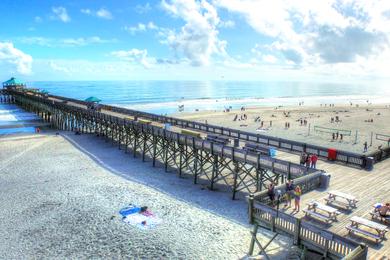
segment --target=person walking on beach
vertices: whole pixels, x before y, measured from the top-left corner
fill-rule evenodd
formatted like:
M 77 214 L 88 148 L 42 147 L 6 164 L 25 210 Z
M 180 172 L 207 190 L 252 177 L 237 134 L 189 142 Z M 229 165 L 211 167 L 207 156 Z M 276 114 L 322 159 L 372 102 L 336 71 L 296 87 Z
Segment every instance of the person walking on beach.
M 316 165 L 318 158 L 319 157 L 315 154 L 314 153 L 311 157 L 311 168 L 316 169 Z
M 368 141 L 364 142 L 364 151 L 362 152 L 367 152 L 368 148 L 368 146 L 367 142 Z
M 291 207 L 291 200 L 294 195 L 294 187 L 293 180 L 290 179 L 286 184 L 286 194 L 285 192 L 286 201 L 284 206 L 286 207 L 288 207 L 286 206 Z
M 302 194 L 302 192 L 300 186 L 296 186 L 295 190 L 294 191 L 294 207 L 295 205 L 294 211 L 299 212 L 300 210 L 300 198 Z
M 275 196 L 274 184 L 272 183 L 270 183 L 268 187 L 268 191 L 267 193 L 269 198 L 271 202 L 272 207 L 274 206 Z

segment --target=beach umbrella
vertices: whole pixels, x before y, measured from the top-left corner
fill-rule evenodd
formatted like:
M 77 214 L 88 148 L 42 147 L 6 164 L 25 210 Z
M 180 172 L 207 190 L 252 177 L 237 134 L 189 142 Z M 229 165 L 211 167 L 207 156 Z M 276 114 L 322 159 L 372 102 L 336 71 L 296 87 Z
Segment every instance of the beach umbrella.
M 101 101 L 99 98 L 92 96 L 84 100 L 87 102 L 96 102 L 97 103 Z

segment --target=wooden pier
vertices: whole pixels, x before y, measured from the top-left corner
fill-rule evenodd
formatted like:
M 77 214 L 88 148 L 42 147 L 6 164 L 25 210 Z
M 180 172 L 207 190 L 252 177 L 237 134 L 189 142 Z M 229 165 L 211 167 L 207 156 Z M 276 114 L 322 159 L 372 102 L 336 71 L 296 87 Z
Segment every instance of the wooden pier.
M 150 120 L 139 114 L 120 113 L 120 111 L 115 111 L 110 107 L 103 106 L 100 111 L 89 109 L 86 102 L 55 96 L 45 96 L 26 90 L 8 90 L 7 94 L 12 96 L 16 104 L 27 110 L 35 113 L 58 130 L 74 131 L 93 134 L 104 138 L 126 152 L 131 152 L 134 157 L 139 157 L 144 161 L 150 160 L 154 167 L 158 164 L 162 165 L 166 171 L 174 169 L 180 175 L 191 175 L 195 184 L 199 182 L 207 184 L 210 189 L 221 188 L 230 190 L 234 200 L 238 192 L 246 194 L 263 190 L 270 182 L 279 183 L 284 183 L 286 179 L 297 178 L 316 172 L 316 170 L 268 156 L 246 151 L 241 148 L 229 144 L 225 145 L 215 141 L 208 140 L 185 131 L 182 132 L 183 128 L 175 127 L 169 130 L 165 129 L 163 124 L 159 121 Z

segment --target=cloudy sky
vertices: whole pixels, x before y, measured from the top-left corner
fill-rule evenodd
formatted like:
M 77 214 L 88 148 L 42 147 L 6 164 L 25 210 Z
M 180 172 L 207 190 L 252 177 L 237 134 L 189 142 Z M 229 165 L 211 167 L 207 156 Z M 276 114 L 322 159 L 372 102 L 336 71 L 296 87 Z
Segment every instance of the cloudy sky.
M 200 0 L 155 0 L 147 1 L 125 0 L 108 1 L 72 0 L 63 1 L 53 0 L 0 0 L 0 79 L 6 79 L 13 75 L 29 80 L 141 80 L 145 79 L 192 80 L 335 80 L 357 81 L 378 79 L 390 80 L 390 0 Z

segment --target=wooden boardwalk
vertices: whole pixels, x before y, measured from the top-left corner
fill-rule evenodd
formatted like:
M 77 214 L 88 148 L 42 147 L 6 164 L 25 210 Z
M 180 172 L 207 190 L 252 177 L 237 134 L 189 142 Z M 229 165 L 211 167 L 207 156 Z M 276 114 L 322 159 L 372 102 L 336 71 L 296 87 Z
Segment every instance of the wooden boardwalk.
M 304 218 L 312 223 L 336 233 L 366 244 L 369 246 L 369 259 L 380 259 L 383 257 L 390 257 L 390 233 L 387 234 L 387 239 L 376 245 L 372 240 L 356 235 L 349 235 L 345 226 L 350 223 L 350 218 L 357 216 L 363 217 L 371 220 L 371 215 L 368 213 L 373 209 L 373 205 L 378 202 L 390 202 L 390 160 L 386 160 L 376 164 L 373 171 L 367 171 L 344 166 L 342 164 L 319 161 L 317 167 L 331 174 L 330 186 L 328 190 L 338 190 L 356 196 L 359 201 L 356 208 L 349 211 L 340 209 L 341 213 L 338 217 L 338 221 L 327 225 L 319 221 L 304 217 L 302 210 L 307 207 L 307 203 L 313 199 L 325 203 L 324 199 L 327 195 L 327 190 L 315 190 L 303 195 L 301 201 L 301 211 L 294 216 Z M 277 158 L 293 162 L 298 162 L 300 156 L 283 152 L 279 152 Z M 291 213 L 293 208 L 284 209 L 282 204 L 279 209 L 287 213 Z

